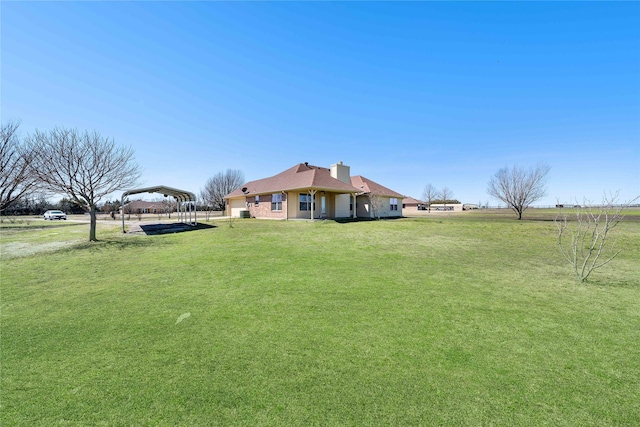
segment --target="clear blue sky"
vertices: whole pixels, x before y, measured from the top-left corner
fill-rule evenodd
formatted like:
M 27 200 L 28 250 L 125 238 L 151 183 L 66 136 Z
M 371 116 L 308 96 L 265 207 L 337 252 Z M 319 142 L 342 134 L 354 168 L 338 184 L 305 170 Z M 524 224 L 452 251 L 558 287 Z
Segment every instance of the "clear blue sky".
M 242 170 L 247 181 L 270 176 L 301 162 L 328 167 L 339 160 L 351 166 L 351 173 L 365 176 L 406 195 L 419 198 L 426 184 L 449 188 L 462 203 L 498 203 L 486 194 L 488 180 L 503 166 L 549 164 L 548 196 L 538 205 L 587 199 L 600 202 L 603 192 L 620 190 L 621 200 L 640 195 L 640 2 L 625 2 L 96 2 L 4 2 L 0 2 L 1 24 L 1 120 L 22 119 L 22 135 L 59 126 L 95 130 L 135 149 L 137 162 L 144 168 L 142 185 L 165 185 L 198 192 L 210 176 L 229 168 Z

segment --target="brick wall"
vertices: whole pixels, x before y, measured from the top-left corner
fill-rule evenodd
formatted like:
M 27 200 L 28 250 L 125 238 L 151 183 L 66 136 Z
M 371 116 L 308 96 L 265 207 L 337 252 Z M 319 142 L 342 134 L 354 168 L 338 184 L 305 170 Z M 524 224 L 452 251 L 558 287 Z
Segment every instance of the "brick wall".
M 252 217 L 260 218 L 264 218 L 285 219 L 287 210 L 287 195 L 282 193 L 282 210 L 278 211 L 272 211 L 272 194 L 259 195 L 259 202 L 256 206 L 256 196 L 248 197 L 246 200 L 249 206 L 249 209 Z

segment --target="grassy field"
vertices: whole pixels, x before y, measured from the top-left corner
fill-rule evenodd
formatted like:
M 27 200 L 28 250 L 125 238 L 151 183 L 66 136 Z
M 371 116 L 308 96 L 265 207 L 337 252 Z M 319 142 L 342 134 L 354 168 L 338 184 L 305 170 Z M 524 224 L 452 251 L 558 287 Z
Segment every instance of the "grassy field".
M 586 284 L 577 284 L 570 267 L 557 255 L 554 224 L 547 219 L 516 221 L 511 217 L 471 215 L 354 223 L 236 220 L 231 228 L 226 221 L 211 221 L 213 228 L 166 235 L 122 235 L 116 223 L 99 222 L 98 243 L 89 244 L 87 223 L 57 223 L 1 224 L 1 425 L 6 426 L 176 426 L 377 425 L 640 426 L 640 221 L 624 221 L 616 230 L 624 251 L 610 266 L 595 273 Z

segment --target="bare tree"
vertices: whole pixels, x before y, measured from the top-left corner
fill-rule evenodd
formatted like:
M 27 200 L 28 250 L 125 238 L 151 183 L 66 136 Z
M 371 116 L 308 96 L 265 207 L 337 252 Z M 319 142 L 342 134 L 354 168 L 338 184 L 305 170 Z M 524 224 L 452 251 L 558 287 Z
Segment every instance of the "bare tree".
M 388 199 L 379 194 L 369 193 L 368 196 L 370 204 L 372 217 L 376 219 L 380 219 L 381 213 L 384 207 L 384 201 Z
M 229 169 L 225 172 L 220 172 L 208 179 L 200 194 L 201 199 L 205 204 L 214 208 L 214 209 L 224 211 L 226 206 L 224 196 L 234 191 L 244 183 L 244 174 L 239 170 Z
M 20 122 L 16 121 L 11 121 L 0 126 L 0 212 L 4 212 L 7 207 L 24 196 L 30 191 L 36 189 L 38 181 L 29 171 L 29 164 L 31 160 L 32 153 L 27 146 L 21 143 L 18 137 L 17 132 Z
M 56 128 L 48 132 L 37 131 L 27 139 L 35 155 L 30 170 L 50 191 L 67 195 L 90 214 L 90 228 L 89 241 L 96 241 L 96 213 L 97 205 L 101 198 L 115 191 L 125 189 L 135 185 L 141 174 L 141 169 L 134 160 L 132 148 L 118 147 L 113 140 L 102 136 L 97 132 L 80 132 L 75 129 Z
M 435 187 L 431 184 L 430 183 L 425 186 L 425 188 L 423 192 L 423 199 L 427 205 L 428 209 L 428 212 L 430 212 L 431 206 L 434 200 L 438 198 L 438 192 Z
M 522 218 L 522 213 L 534 202 L 543 197 L 546 193 L 545 186 L 547 176 L 550 170 L 549 166 L 542 164 L 538 164 L 537 166 L 527 169 L 514 166 L 511 169 L 505 168 L 500 169 L 490 180 L 487 191 L 490 196 L 494 197 L 507 204 L 507 206 L 516 212 L 520 221 Z
M 609 196 L 605 195 L 601 204 L 596 207 L 586 201 L 581 205 L 577 204 L 574 207 L 573 221 L 569 221 L 567 214 L 561 212 L 554 221 L 558 231 L 558 248 L 563 257 L 572 267 L 579 282 L 584 282 L 591 274 L 595 270 L 602 267 L 612 261 L 622 250 L 616 247 L 615 240 L 610 233 L 624 217 L 623 210 L 635 202 L 638 198 L 617 205 L 618 193 Z
M 453 193 L 448 187 L 444 187 L 439 193 L 439 197 L 444 205 L 446 211 L 446 207 L 447 201 L 448 201 L 453 197 Z
M 168 215 L 169 220 L 171 217 L 171 213 L 177 210 L 177 202 L 175 199 L 166 197 L 168 198 L 163 198 L 161 204 L 164 210 Z

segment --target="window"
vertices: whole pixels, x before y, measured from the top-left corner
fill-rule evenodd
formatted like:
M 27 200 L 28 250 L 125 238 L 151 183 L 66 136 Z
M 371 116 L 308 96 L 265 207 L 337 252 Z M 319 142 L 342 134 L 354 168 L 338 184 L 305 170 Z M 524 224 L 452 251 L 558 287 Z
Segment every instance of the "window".
M 255 206 L 259 206 L 259 197 L 257 194 L 255 197 Z
M 312 198 L 310 194 L 306 193 L 300 193 L 299 195 L 300 207 L 300 211 L 310 211 L 312 210 L 311 206 Z M 313 198 L 313 203 L 317 202 L 316 201 L 315 198 L 315 194 Z
M 398 211 L 398 199 L 396 198 L 390 198 L 390 210 L 393 211 Z
M 280 193 L 275 193 L 277 194 L 272 194 L 271 209 L 273 211 L 281 211 L 282 209 L 282 194 Z
M 300 211 L 310 211 L 311 209 L 310 205 L 311 203 L 311 195 L 302 193 L 299 195 L 300 205 Z

